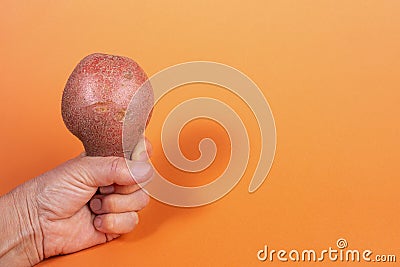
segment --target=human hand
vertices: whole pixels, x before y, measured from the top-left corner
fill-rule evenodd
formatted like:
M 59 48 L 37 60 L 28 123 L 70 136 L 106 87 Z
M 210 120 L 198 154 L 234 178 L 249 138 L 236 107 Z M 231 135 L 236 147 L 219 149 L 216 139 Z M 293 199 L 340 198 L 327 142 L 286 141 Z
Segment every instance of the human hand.
M 116 157 L 93 157 L 79 156 L 36 178 L 20 186 L 5 196 L 2 203 L 13 202 L 8 204 L 16 206 L 14 212 L 9 211 L 11 218 L 17 218 L 14 224 L 19 224 L 22 248 L 21 250 L 27 251 L 26 260 L 14 265 L 33 265 L 45 258 L 61 254 L 66 254 L 74 252 L 109 241 L 132 230 L 138 222 L 137 212 L 147 205 L 149 197 L 138 185 L 149 181 L 153 172 L 152 168 L 143 155 L 146 148 L 138 146 L 133 154 L 137 160 L 132 161 Z M 0 263 L 8 258 L 6 252 L 3 258 L 0 247 Z M 8 266 L 12 266 L 14 262 L 8 261 Z M 146 146 L 149 151 L 150 146 Z

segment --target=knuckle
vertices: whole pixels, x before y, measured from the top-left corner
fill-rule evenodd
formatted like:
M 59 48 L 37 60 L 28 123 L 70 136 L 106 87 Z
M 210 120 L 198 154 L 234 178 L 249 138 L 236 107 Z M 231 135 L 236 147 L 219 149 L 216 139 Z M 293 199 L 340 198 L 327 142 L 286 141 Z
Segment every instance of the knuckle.
M 121 164 L 121 159 L 119 158 L 115 158 L 113 159 L 112 160 L 110 166 L 110 176 L 113 176 L 117 174 Z
M 136 212 L 130 212 L 130 222 L 131 220 L 130 226 L 130 230 L 131 230 L 135 227 L 139 220 L 138 215 Z
M 114 195 L 110 195 L 104 198 L 104 209 L 109 212 L 115 211 L 117 204 L 116 206 L 116 201 Z
M 150 198 L 143 190 L 139 190 L 136 195 L 136 202 L 139 210 L 145 207 L 149 203 L 150 199 Z
M 144 192 L 143 193 L 143 202 L 144 206 L 147 206 L 149 204 L 150 200 L 150 199 L 149 195 Z
M 115 217 L 111 214 L 109 214 L 105 216 L 105 228 L 109 231 L 113 231 L 115 227 Z
M 125 186 L 121 186 L 121 187 L 118 193 L 123 194 L 128 194 L 133 193 L 136 189 L 136 185 L 127 185 Z

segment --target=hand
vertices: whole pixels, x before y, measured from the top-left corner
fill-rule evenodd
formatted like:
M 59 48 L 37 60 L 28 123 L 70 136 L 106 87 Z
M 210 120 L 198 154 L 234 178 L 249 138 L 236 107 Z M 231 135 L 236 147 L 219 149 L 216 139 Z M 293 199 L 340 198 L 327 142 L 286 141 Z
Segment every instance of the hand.
M 56 255 L 72 253 L 99 244 L 104 243 L 132 230 L 138 222 L 137 212 L 147 205 L 149 198 L 138 184 L 146 183 L 151 178 L 153 171 L 151 165 L 144 161 L 143 153 L 146 148 L 138 146 L 132 156 L 140 160 L 132 161 L 116 157 L 93 157 L 79 156 L 40 176 L 18 187 L 13 191 L 0 199 L 0 207 L 14 205 L 14 210 L 7 209 L 13 226 L 5 222 L 7 232 L 12 231 L 17 224 L 19 239 L 11 246 L 25 251 L 24 259 L 10 261 L 13 250 L 0 248 L 0 263 L 7 263 L 7 266 L 19 265 L 33 265 L 45 258 Z M 2 224 L 0 219 L 0 229 Z

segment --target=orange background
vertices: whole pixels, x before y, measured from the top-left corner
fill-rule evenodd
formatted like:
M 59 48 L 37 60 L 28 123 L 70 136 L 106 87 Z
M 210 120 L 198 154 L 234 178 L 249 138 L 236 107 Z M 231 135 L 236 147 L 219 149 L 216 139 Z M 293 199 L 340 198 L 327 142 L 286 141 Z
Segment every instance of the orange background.
M 191 177 L 173 178 L 174 171 L 168 169 L 164 163 L 157 131 L 162 115 L 182 98 L 203 95 L 224 99 L 243 117 L 248 118 L 252 149 L 249 167 L 239 185 L 228 195 L 214 204 L 192 209 L 169 207 L 154 200 L 140 214 L 141 222 L 135 231 L 113 242 L 70 255 L 44 261 L 40 266 L 250 266 L 254 265 L 277 266 L 279 261 L 259 263 L 255 253 L 265 245 L 275 249 L 309 249 L 322 250 L 334 245 L 339 237 L 347 238 L 349 249 L 372 249 L 374 253 L 395 254 L 400 262 L 400 199 L 399 195 L 400 151 L 400 1 L 304 1 L 138 1 L 96 1 L 6 1 L 0 3 L 0 100 L 1 165 L 0 193 L 4 193 L 21 183 L 46 171 L 81 152 L 83 146 L 64 127 L 60 113 L 60 103 L 63 87 L 71 71 L 81 58 L 92 52 L 102 52 L 128 56 L 136 60 L 150 76 L 168 66 L 183 62 L 197 60 L 217 61 L 237 68 L 253 79 L 263 91 L 272 108 L 277 128 L 277 153 L 271 172 L 262 187 L 252 195 L 247 189 L 256 165 L 259 133 L 253 131 L 255 123 L 251 114 L 239 100 L 217 87 L 201 85 L 183 87 L 157 106 L 148 132 L 155 149 L 154 163 L 177 183 Z M 205 136 L 213 137 L 221 152 L 211 172 L 196 175 L 194 184 L 205 183 L 220 173 L 226 164 L 227 135 L 216 125 L 207 121 L 196 121 L 185 128 L 180 140 L 188 157 L 196 157 L 198 139 Z M 297 262 L 297 266 L 317 266 Z M 387 262 L 378 266 L 396 266 Z

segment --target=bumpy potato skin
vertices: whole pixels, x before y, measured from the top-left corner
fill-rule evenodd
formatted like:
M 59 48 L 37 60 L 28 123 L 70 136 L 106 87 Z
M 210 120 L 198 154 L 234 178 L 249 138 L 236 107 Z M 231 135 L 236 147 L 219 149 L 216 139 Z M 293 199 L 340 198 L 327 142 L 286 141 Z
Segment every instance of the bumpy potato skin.
M 142 68 L 134 61 L 126 57 L 95 53 L 88 56 L 80 61 L 71 74 L 65 86 L 62 98 L 62 116 L 65 124 L 70 131 L 83 142 L 87 156 L 127 156 L 138 141 L 145 127 L 154 103 L 153 91 L 146 75 Z M 123 146 L 123 138 L 130 143 Z M 123 123 L 125 123 L 124 138 L 123 134 Z

